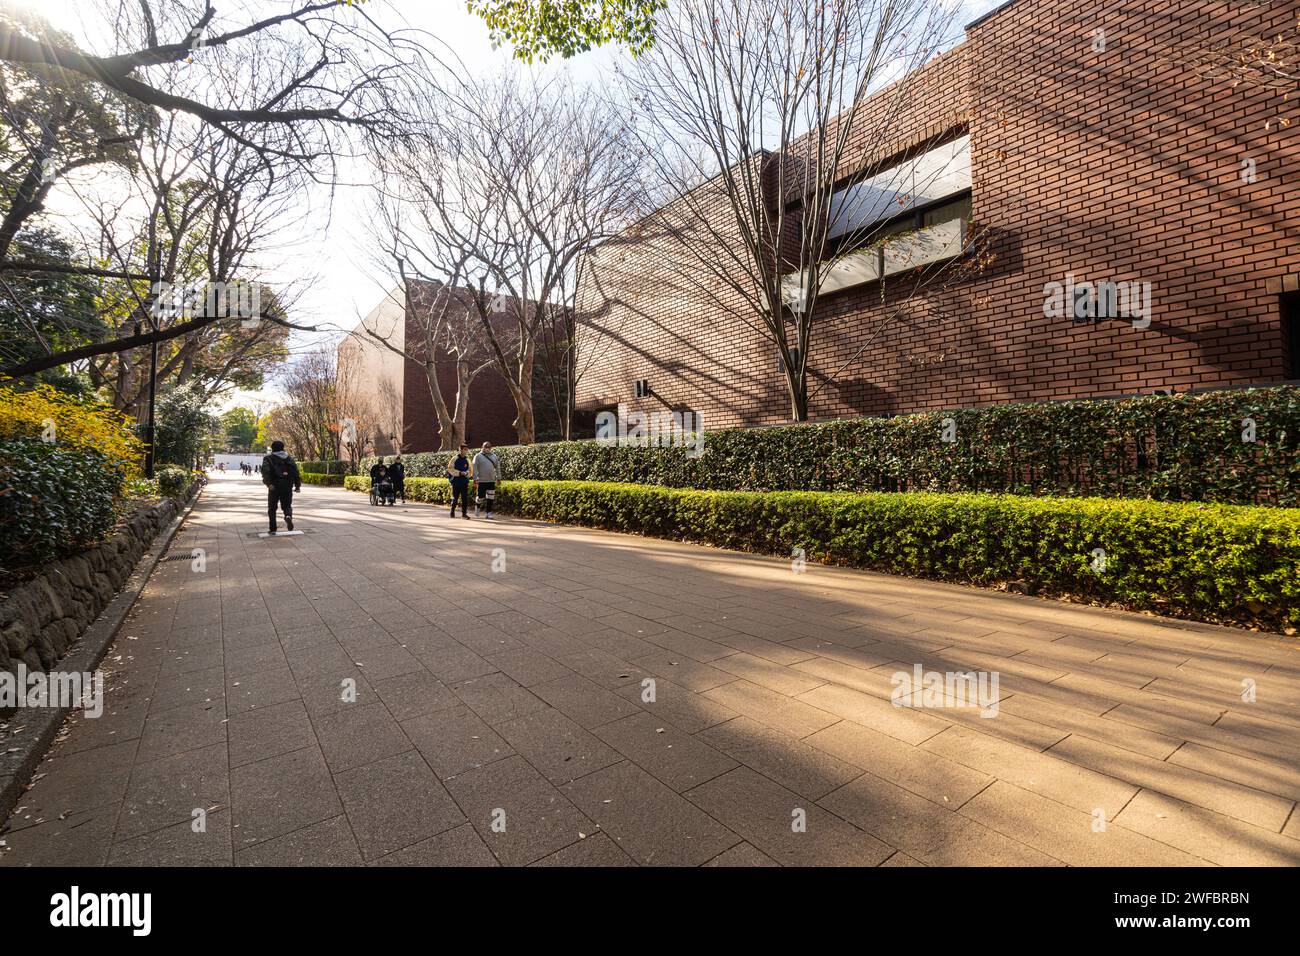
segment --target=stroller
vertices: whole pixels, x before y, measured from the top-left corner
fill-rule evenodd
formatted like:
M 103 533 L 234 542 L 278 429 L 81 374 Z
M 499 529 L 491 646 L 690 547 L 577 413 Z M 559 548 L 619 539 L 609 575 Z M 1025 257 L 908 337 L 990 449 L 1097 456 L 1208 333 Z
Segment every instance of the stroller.
M 392 479 L 386 475 L 380 475 L 372 484 L 370 491 L 370 502 L 371 506 L 386 504 L 394 507 L 396 501 L 395 488 Z

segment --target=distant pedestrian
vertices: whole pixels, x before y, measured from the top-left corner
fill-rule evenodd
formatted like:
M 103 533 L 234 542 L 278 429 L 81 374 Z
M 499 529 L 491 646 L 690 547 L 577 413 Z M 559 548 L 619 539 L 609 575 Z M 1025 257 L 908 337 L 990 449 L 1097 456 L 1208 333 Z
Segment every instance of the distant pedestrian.
M 388 471 L 388 475 L 394 486 L 394 495 L 402 499 L 403 504 L 405 504 L 404 484 L 405 474 L 405 467 L 400 454 L 395 457 L 395 458 Z
M 500 457 L 494 453 L 490 442 L 484 442 L 481 451 L 473 458 L 472 469 L 476 487 L 476 516 L 485 508 L 487 520 L 494 520 L 493 511 L 496 485 L 500 476 Z
M 263 458 L 261 466 L 262 481 L 268 489 L 268 501 L 269 533 L 277 534 L 277 505 L 283 512 L 286 526 L 289 531 L 294 531 L 292 508 L 293 493 L 301 490 L 301 477 L 296 462 L 284 449 L 284 442 L 277 440 L 271 444 L 272 452 Z
M 370 468 L 369 473 L 371 480 L 372 489 L 381 476 L 387 473 L 387 469 L 385 465 L 383 457 L 379 457 L 374 465 Z
M 450 516 L 455 517 L 457 501 L 461 504 L 462 518 L 468 519 L 467 507 L 469 498 L 469 490 L 471 463 L 469 457 L 469 446 L 461 443 L 458 454 L 450 459 L 447 469 L 447 474 L 451 484 L 452 492 L 452 500 Z

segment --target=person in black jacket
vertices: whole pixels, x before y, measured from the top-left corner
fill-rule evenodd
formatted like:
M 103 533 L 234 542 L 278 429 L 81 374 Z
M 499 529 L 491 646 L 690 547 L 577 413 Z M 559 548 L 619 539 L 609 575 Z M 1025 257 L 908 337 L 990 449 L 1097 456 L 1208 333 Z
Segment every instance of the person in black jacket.
M 263 458 L 261 466 L 262 480 L 268 489 L 269 530 L 271 534 L 277 534 L 277 505 L 283 510 L 286 526 L 289 531 L 294 530 L 292 511 L 292 498 L 295 491 L 301 491 L 301 476 L 295 461 L 284 449 L 284 442 L 277 440 L 272 443 L 272 452 Z
M 395 458 L 388 470 L 388 477 L 392 480 L 394 487 L 394 495 L 402 499 L 403 504 L 405 504 L 404 484 L 405 472 L 405 466 L 399 453 Z
M 452 489 L 452 500 L 450 516 L 455 517 L 457 501 L 460 501 L 462 517 L 468 519 L 467 507 L 469 498 L 470 473 L 471 465 L 468 453 L 468 445 L 462 444 L 457 455 L 450 460 L 447 469 L 447 475 L 450 481 Z

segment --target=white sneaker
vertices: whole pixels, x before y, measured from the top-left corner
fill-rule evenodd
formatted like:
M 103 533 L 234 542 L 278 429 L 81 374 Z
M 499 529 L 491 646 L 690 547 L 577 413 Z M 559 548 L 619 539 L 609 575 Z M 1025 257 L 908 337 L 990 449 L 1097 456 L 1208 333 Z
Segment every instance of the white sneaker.
M 488 512 L 485 519 L 491 521 L 496 519 L 494 519 L 494 515 L 492 512 Z

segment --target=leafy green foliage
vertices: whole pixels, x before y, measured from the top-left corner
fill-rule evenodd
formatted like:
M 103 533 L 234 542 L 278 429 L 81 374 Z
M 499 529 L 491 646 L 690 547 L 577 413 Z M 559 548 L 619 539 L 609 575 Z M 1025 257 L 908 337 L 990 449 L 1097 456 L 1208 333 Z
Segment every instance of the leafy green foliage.
M 218 419 L 206 410 L 207 398 L 202 389 L 196 385 L 175 387 L 162 393 L 157 400 L 155 420 L 155 464 L 169 463 L 189 468 L 214 442 L 220 427 Z
M 703 454 L 691 459 L 683 448 L 605 446 L 589 441 L 498 448 L 507 479 L 608 481 L 721 490 L 776 490 L 998 492 L 1022 495 L 1095 496 L 1300 506 L 1300 387 L 1281 386 L 1173 396 L 1151 396 L 1119 401 L 1082 401 L 1004 405 L 881 418 L 707 432 Z M 408 475 L 443 476 L 450 452 L 404 455 Z M 953 442 L 942 441 L 946 418 L 951 419 Z M 1254 441 L 1243 440 L 1250 420 Z
M 226 449 L 233 453 L 249 452 L 252 448 L 257 434 L 257 416 L 252 410 L 244 407 L 236 407 L 228 410 L 219 417 Z
M 334 487 L 344 486 L 345 476 L 341 474 L 330 474 L 318 472 L 313 472 L 303 471 L 300 464 L 300 476 L 303 484 Z
M 1300 625 L 1300 510 L 1091 498 L 1058 499 L 984 494 L 695 491 L 642 485 L 588 482 L 510 480 L 497 485 L 496 509 L 522 517 L 702 543 L 736 550 L 788 556 L 801 547 L 809 563 L 817 561 L 988 587 L 1005 587 L 1164 614 L 1277 628 Z M 449 504 L 451 484 L 443 478 L 406 478 L 407 499 Z M 367 478 L 350 475 L 344 485 L 355 492 L 368 489 Z M 1095 549 L 1104 551 L 1105 563 L 1099 570 Z
M 334 460 L 327 461 L 317 460 L 307 460 L 299 462 L 300 471 L 309 471 L 314 473 L 341 476 L 351 472 L 351 462 Z M 341 480 L 336 484 L 342 484 Z
M 181 497 L 194 479 L 193 473 L 189 469 L 174 465 L 166 465 L 156 470 L 156 478 L 160 496 L 174 498 Z
M 0 442 L 0 572 L 9 572 L 70 554 L 101 540 L 113 527 L 116 519 L 115 500 L 123 488 L 124 474 L 111 458 L 93 449 L 68 447 L 32 439 L 17 439 Z
M 645 51 L 653 41 L 655 17 L 665 5 L 664 0 L 468 0 L 467 9 L 487 22 L 494 43 L 506 42 L 513 46 L 516 58 L 526 62 L 543 61 L 556 54 L 567 58 L 608 42 L 621 42 L 635 55 Z

